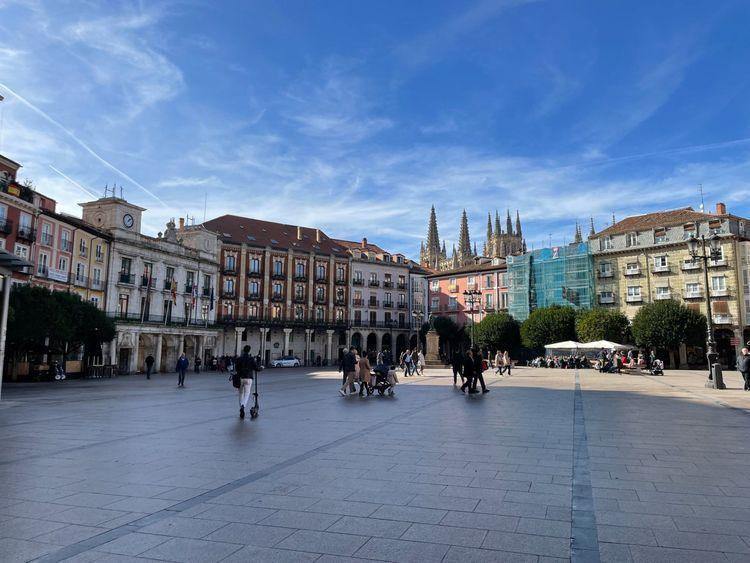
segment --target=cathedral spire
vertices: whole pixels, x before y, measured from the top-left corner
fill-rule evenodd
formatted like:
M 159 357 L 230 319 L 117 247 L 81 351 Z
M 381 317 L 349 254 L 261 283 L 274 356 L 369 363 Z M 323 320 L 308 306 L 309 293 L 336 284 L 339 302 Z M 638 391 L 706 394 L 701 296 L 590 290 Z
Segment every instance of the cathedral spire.
M 498 236 L 502 235 L 502 230 L 498 212 L 496 209 L 495 218 L 495 235 Z
M 516 231 L 515 235 L 519 237 L 523 236 L 522 235 L 521 225 L 519 213 L 517 209 L 516 216 Z
M 431 208 L 429 222 L 428 226 L 427 243 L 426 245 L 428 250 L 433 250 L 437 251 L 440 246 L 437 223 L 436 214 L 434 204 Z
M 581 243 L 582 241 L 582 235 L 580 227 L 580 225 L 576 220 L 574 243 Z
M 484 255 L 490 257 L 492 256 L 493 252 L 494 240 L 494 236 L 492 226 L 491 215 L 488 211 L 487 227 L 486 240 L 484 250 Z
M 590 219 L 590 225 L 589 238 L 594 236 L 596 233 L 594 226 L 594 221 L 592 216 Z
M 461 261 L 468 259 L 472 256 L 472 250 L 469 232 L 468 221 L 466 210 L 464 209 L 462 214 L 458 245 L 458 251 Z
M 507 212 L 506 225 L 506 234 L 511 235 L 513 234 L 513 229 L 511 217 L 510 213 L 508 208 Z

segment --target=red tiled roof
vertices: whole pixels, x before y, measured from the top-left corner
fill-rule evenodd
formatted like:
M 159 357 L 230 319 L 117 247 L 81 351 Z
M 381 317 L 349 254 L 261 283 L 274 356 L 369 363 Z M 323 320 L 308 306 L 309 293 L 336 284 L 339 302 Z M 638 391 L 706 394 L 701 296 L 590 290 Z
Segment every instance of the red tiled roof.
M 340 239 L 331 239 L 336 243 L 349 249 L 355 250 L 353 249 L 365 250 L 370 252 L 374 252 L 380 254 L 391 254 L 391 253 L 374 244 L 368 242 L 364 247 L 362 242 L 352 241 Z
M 663 211 L 628 217 L 595 234 L 592 238 L 624 233 L 651 230 L 655 228 L 674 226 L 682 224 L 721 218 L 729 215 L 720 215 L 709 213 L 703 213 L 696 211 L 691 207 L 685 207 L 685 208 Z
M 222 241 L 237 244 L 245 243 L 249 246 L 260 247 L 268 247 L 284 250 L 291 249 L 302 252 L 314 252 L 318 254 L 348 257 L 344 247 L 320 231 L 320 241 L 316 241 L 316 228 L 300 227 L 302 238 L 298 239 L 298 226 L 278 223 L 233 215 L 224 215 L 203 223 L 205 228 L 218 234 Z

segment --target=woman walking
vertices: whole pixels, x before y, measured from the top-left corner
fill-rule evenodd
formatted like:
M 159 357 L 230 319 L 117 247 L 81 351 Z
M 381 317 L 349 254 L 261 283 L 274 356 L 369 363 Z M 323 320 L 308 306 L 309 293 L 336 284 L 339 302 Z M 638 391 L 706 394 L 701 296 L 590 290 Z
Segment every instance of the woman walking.
M 365 390 L 367 390 L 368 397 L 372 392 L 368 382 L 370 378 L 371 366 L 366 353 L 363 353 L 358 362 L 359 393 L 359 396 L 362 397 Z
M 503 359 L 502 361 L 504 370 L 507 370 L 507 374 L 510 376 L 511 375 L 512 361 L 509 355 L 508 351 L 504 351 L 503 355 Z

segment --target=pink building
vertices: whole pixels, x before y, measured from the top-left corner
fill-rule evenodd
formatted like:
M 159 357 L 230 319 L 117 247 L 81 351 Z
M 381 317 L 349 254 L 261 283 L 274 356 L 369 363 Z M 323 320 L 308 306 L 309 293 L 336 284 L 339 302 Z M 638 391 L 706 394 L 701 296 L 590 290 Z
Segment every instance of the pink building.
M 478 301 L 473 307 L 473 322 L 478 323 L 488 314 L 501 311 L 507 311 L 508 304 L 506 274 L 506 264 L 504 258 L 487 261 L 437 273 L 427 276 L 429 284 L 428 304 L 430 313 L 434 316 L 446 316 L 451 318 L 460 326 L 472 321 L 472 312 L 464 292 L 470 290 L 479 291 Z
M 33 284 L 64 292 L 68 290 L 73 260 L 74 228 L 69 224 L 63 221 L 55 213 L 56 201 L 39 194 L 39 213 L 36 223 L 36 239 L 33 249 Z

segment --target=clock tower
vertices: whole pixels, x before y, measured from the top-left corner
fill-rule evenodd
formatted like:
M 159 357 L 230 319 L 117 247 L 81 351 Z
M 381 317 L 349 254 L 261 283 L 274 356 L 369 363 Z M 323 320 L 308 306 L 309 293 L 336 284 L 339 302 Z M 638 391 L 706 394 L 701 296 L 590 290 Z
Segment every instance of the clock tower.
M 78 204 L 83 208 L 82 217 L 84 221 L 98 228 L 109 230 L 120 229 L 131 232 L 137 233 L 141 233 L 141 221 L 142 213 L 146 209 L 130 203 L 123 199 L 115 197 L 106 197 L 95 201 Z

